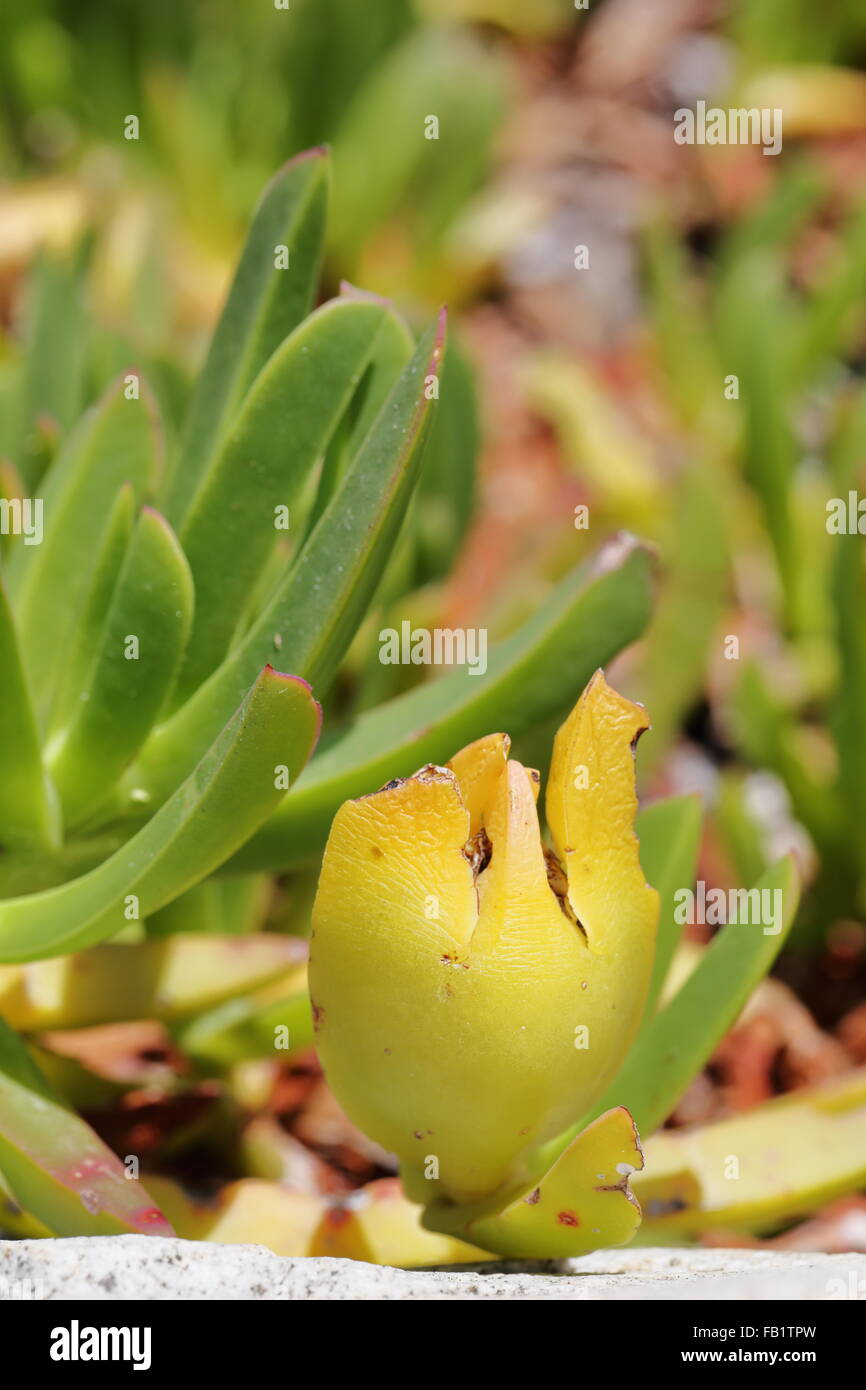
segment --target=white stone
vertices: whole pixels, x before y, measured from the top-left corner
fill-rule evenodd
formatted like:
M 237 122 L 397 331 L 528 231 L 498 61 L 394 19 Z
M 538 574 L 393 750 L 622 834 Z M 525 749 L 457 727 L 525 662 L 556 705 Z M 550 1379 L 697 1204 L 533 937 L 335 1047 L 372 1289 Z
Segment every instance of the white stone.
M 596 1252 L 578 1260 L 469 1269 L 409 1271 L 338 1259 L 292 1259 L 279 1257 L 260 1246 L 237 1246 L 129 1235 L 117 1237 L 0 1241 L 0 1297 L 10 1297 L 16 1288 L 35 1287 L 46 1300 L 103 1300 L 362 1300 L 514 1298 L 525 1300 L 631 1300 L 635 1299 L 814 1300 L 866 1296 L 866 1256 L 742 1250 L 632 1249 Z

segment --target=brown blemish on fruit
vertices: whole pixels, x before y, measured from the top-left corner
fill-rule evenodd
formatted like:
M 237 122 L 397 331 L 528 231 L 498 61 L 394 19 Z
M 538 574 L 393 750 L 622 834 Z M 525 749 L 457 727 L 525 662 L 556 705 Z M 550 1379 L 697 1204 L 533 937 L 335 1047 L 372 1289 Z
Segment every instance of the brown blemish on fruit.
M 617 1164 L 617 1168 L 620 1175 L 618 1181 L 610 1184 L 600 1184 L 593 1190 L 602 1191 L 621 1192 L 624 1197 L 640 1212 L 640 1205 L 631 1190 L 629 1183 L 630 1178 L 633 1173 L 641 1170 L 644 1166 L 645 1159 L 639 1136 L 633 1120 L 629 1115 L 636 1154 L 639 1161 L 634 1164 L 625 1163 Z
M 637 730 L 630 743 L 630 748 L 634 758 L 636 755 L 637 745 L 641 737 L 651 726 L 648 721 L 647 724 Z M 643 706 L 639 705 L 639 708 L 643 709 Z
M 384 852 L 379 846 L 373 845 L 371 848 L 371 853 L 374 858 L 380 858 L 384 857 Z
M 398 778 L 390 781 L 374 792 L 362 794 L 357 800 L 362 801 L 377 796 L 382 793 L 394 790 L 402 786 L 407 779 Z
M 631 1171 L 623 1175 L 618 1182 L 606 1185 L 599 1185 L 595 1186 L 594 1190 L 600 1192 L 620 1192 L 630 1204 L 640 1211 L 640 1207 L 629 1185 L 629 1179 Z
M 586 939 L 586 933 L 582 924 L 576 916 L 568 898 L 568 883 L 566 874 L 556 854 L 550 848 L 544 848 L 544 856 L 548 883 L 563 913 L 569 921 L 581 931 Z
M 492 857 L 492 845 L 483 826 L 464 845 L 462 853 L 469 863 L 472 870 L 474 881 L 487 868 Z
M 314 1028 L 314 1032 L 318 1032 L 325 1019 L 325 1010 L 319 1005 L 311 997 L 310 1002 Z
M 578 1227 L 580 1223 L 579 1219 L 575 1212 L 569 1210 L 561 1211 L 557 1215 L 557 1223 L 571 1227 Z
M 539 1202 L 541 1193 L 540 1191 L 540 1187 L 536 1187 L 524 1200 L 525 1203 L 529 1205 L 535 1205 Z
M 449 768 L 435 764 L 428 763 L 415 774 L 414 780 L 424 785 L 446 783 L 457 787 L 456 778 L 454 774 Z

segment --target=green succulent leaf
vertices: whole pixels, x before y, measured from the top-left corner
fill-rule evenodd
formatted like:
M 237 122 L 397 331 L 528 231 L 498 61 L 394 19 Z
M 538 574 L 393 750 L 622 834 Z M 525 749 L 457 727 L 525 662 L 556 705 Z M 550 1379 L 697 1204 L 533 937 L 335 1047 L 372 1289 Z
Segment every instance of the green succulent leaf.
M 251 629 L 209 681 L 153 736 L 127 781 L 127 786 L 146 788 L 153 800 L 161 800 L 214 736 L 263 662 L 275 658 L 321 690 L 328 686 L 357 628 L 387 561 L 418 476 L 427 424 L 434 403 L 426 398 L 423 382 L 438 369 L 444 346 L 444 317 L 422 339 L 307 542 Z
M 660 1010 L 641 1033 L 624 1064 L 593 1113 L 601 1113 L 615 1102 L 628 1107 L 641 1133 L 647 1135 L 661 1125 L 741 1011 L 754 988 L 767 973 L 779 951 L 794 920 L 800 896 L 799 876 L 790 855 L 773 866 L 750 892 L 782 895 L 766 899 L 770 904 L 781 901 L 781 916 L 769 928 L 750 922 L 730 922 L 721 929 L 704 952 L 700 962 L 671 1001 Z
M 623 537 L 602 551 L 595 565 L 580 567 L 562 579 L 531 619 L 489 653 L 486 675 L 477 677 L 464 670 L 454 671 L 362 715 L 315 760 L 281 809 L 231 862 L 230 870 L 291 868 L 319 853 L 338 807 L 347 799 L 367 793 L 395 777 L 408 776 L 425 762 L 445 762 L 463 744 L 499 728 L 516 734 L 556 712 L 616 653 L 642 634 L 651 609 L 651 562 L 648 550 Z
M 189 566 L 170 527 L 158 513 L 146 507 L 137 523 L 110 605 L 100 643 L 94 647 L 93 667 L 72 705 L 73 716 L 49 762 L 68 825 L 79 821 L 103 799 L 144 741 L 171 686 L 190 631 L 194 598 Z
M 861 198 L 849 215 L 840 233 L 840 242 L 832 259 L 830 270 L 808 300 L 801 337 L 796 346 L 794 365 L 800 380 L 809 380 L 819 373 L 828 359 L 849 349 L 857 323 L 857 307 L 866 291 L 866 199 Z
M 343 416 L 326 452 L 314 502 L 306 522 L 304 538 L 314 529 L 394 386 L 412 356 L 415 344 L 407 325 L 399 315 L 392 312 L 383 317 L 372 349 L 370 363 L 349 410 Z M 341 298 L 362 300 L 374 298 L 344 281 L 340 290 Z
M 101 1235 L 130 1233 L 171 1236 L 172 1229 L 138 1180 L 130 1177 L 118 1159 L 83 1120 L 56 1099 L 23 1044 L 6 1024 L 0 1019 L 0 1171 L 15 1201 L 58 1236 Z
M 0 845 L 7 849 L 56 847 L 60 838 L 60 820 L 56 793 L 43 767 L 42 755 L 29 684 L 22 662 L 13 617 L 2 581 L 0 581 L 0 669 L 2 673 L 2 696 L 0 708 Z
M 425 1209 L 421 1220 L 426 1228 L 446 1232 L 507 1258 L 549 1258 L 572 1257 L 603 1246 L 620 1246 L 632 1239 L 641 1221 L 641 1211 L 630 1190 L 629 1177 L 644 1166 L 637 1130 L 628 1111 L 619 1106 L 603 1114 L 581 1131 L 538 1180 L 503 1204 L 501 1196 L 480 1209 L 435 1203 Z
M 231 721 L 184 784 L 131 840 L 91 872 L 57 888 L 0 903 L 0 961 L 33 960 L 81 949 L 118 934 L 132 915 L 145 918 L 200 880 L 231 855 L 277 806 L 288 782 L 293 781 L 308 758 L 318 736 L 320 711 L 306 683 L 266 667 Z
M 192 1020 L 176 1031 L 175 1038 L 182 1051 L 200 1065 L 224 1069 L 241 1061 L 273 1056 L 276 1029 L 286 1029 L 288 1046 L 284 1057 L 311 1045 L 315 1035 L 308 991 L 304 988 L 265 1003 L 252 999 L 235 999 Z
M 167 514 L 178 529 L 225 425 L 237 414 L 247 390 L 283 339 L 302 321 L 313 303 L 322 255 L 328 199 L 328 159 L 326 150 L 317 147 L 289 161 L 268 185 L 252 223 L 230 293 L 213 338 L 208 357 L 191 404 L 178 464 L 172 482 Z M 290 256 L 287 268 L 277 266 L 278 247 L 286 247 Z
M 645 1020 L 651 1019 L 682 933 L 682 925 L 675 920 L 675 893 L 694 884 L 703 812 L 701 801 L 696 796 L 686 795 L 657 802 L 641 809 L 638 814 L 635 828 L 639 839 L 641 864 L 647 881 L 659 892 L 660 911 L 653 970 L 645 1011 Z
M 351 267 L 364 244 L 397 209 L 409 186 L 415 195 L 404 213 L 412 219 L 417 251 L 436 241 L 480 180 L 506 99 L 501 66 L 469 36 L 445 29 L 415 31 L 393 49 L 371 73 L 344 114 L 334 142 L 335 197 L 330 239 L 336 264 Z M 441 141 L 425 139 L 425 120 L 434 111 L 440 120 Z M 371 148 L 378 152 L 375 161 L 368 158 Z
M 679 480 L 662 551 L 667 558 L 659 598 L 648 632 L 642 669 L 641 693 L 652 716 L 653 738 L 642 754 L 643 778 L 662 762 L 685 719 L 705 688 L 710 658 L 718 643 L 720 627 L 729 602 L 730 574 L 729 543 L 723 518 L 732 512 L 732 492 L 722 468 L 690 470 Z
M 49 737 L 62 731 L 70 721 L 83 692 L 87 690 L 88 676 L 104 632 L 105 624 L 135 523 L 135 497 L 131 484 L 125 482 L 118 491 L 114 505 L 106 521 L 86 595 L 83 601 L 65 663 L 58 680 Z
M 748 774 L 739 767 L 723 771 L 719 781 L 718 792 L 713 809 L 713 822 L 715 831 L 719 836 L 737 882 L 757 881 L 769 866 L 766 840 L 749 804 L 748 787 Z
M 784 782 L 790 796 L 794 812 L 806 827 L 823 854 L 830 858 L 844 833 L 838 802 L 830 785 L 817 777 L 797 738 L 797 721 L 790 708 L 777 697 L 756 662 L 746 662 L 735 690 L 732 707 L 733 721 L 741 748 L 756 767 L 767 767 Z
M 749 1112 L 684 1131 L 664 1131 L 651 1137 L 645 1147 L 646 1167 L 632 1182 L 644 1210 L 643 1238 L 654 1244 L 668 1243 L 677 1232 L 693 1236 L 710 1227 L 767 1232 L 840 1196 L 858 1191 L 866 1182 L 866 1070 L 861 1068 L 821 1085 L 763 1103 Z M 728 1175 L 727 1161 L 732 1154 L 745 1156 L 735 1182 Z
M 777 256 L 757 251 L 737 262 L 727 279 L 721 303 L 721 335 L 733 372 L 739 377 L 744 422 L 743 465 L 745 475 L 759 499 L 784 590 L 788 619 L 796 620 L 797 570 L 792 513 L 793 481 L 798 460 L 798 448 L 793 426 L 790 344 L 798 330 L 797 312 L 785 282 L 785 274 Z
M 473 515 L 476 489 L 476 462 L 479 450 L 480 432 L 474 377 L 470 362 L 457 343 L 451 340 L 441 380 L 440 400 L 431 429 L 424 470 L 412 519 L 416 530 L 417 582 L 441 579 L 449 572 Z
M 24 351 L 22 378 L 18 395 L 18 443 L 16 457 L 22 476 L 31 494 L 38 484 L 45 460 L 44 430 L 65 434 L 78 418 L 83 402 L 87 324 L 78 264 L 42 253 L 30 273 L 22 336 Z
M 866 877 L 866 751 L 862 734 L 863 711 L 866 700 L 866 618 L 863 601 L 865 571 L 862 538 L 858 533 L 834 536 L 835 551 L 830 579 L 836 640 L 840 669 L 830 712 L 830 729 L 836 748 L 838 764 L 838 792 L 847 810 L 850 846 L 861 877 Z
M 302 941 L 272 933 L 236 937 L 194 933 L 132 943 L 105 943 L 78 954 L 19 966 L 0 966 L 0 1017 L 22 1032 L 89 1027 L 133 1019 L 177 1020 L 202 1013 L 287 975 L 304 962 L 307 949 Z
M 25 664 L 33 683 L 38 715 L 42 722 L 51 709 L 55 686 L 72 642 L 76 617 L 86 597 L 100 553 L 99 539 L 112 524 L 118 489 L 128 480 L 138 501 L 155 489 L 161 462 L 161 441 L 151 398 L 143 387 L 130 397 L 121 379 L 83 417 L 47 474 L 43 490 L 43 536 L 39 545 L 26 545 L 23 535 L 11 556 L 8 569 L 9 593 L 17 618 Z
M 707 321 L 687 248 L 670 218 L 663 215 L 648 222 L 642 238 L 649 306 L 660 361 L 665 371 L 667 387 L 682 419 L 691 427 L 698 426 L 706 417 L 710 403 L 717 390 L 720 373 L 712 336 L 712 326 Z
M 250 595 L 279 538 L 277 507 L 285 506 L 292 514 L 304 483 L 327 446 L 368 365 L 380 327 L 391 311 L 384 301 L 358 297 L 330 301 L 304 321 L 275 352 L 257 378 L 221 442 L 189 508 L 179 534 L 192 571 L 196 595 L 196 620 L 173 697 L 175 708 L 184 702 L 225 656 Z
M 274 892 L 274 882 L 268 874 L 251 874 L 219 879 L 210 877 L 147 918 L 146 928 L 149 936 L 166 937 L 178 933 L 200 932 L 221 935 L 241 935 L 259 930 L 264 925 Z

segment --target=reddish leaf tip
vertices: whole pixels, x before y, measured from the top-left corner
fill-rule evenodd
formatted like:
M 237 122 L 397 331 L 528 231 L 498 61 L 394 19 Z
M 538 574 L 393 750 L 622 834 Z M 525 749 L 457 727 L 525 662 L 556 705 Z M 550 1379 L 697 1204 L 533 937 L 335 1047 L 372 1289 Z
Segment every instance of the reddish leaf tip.
M 309 697 L 316 713 L 316 741 L 321 731 L 323 716 L 322 706 L 315 697 L 310 682 L 298 675 L 279 671 L 270 663 L 266 663 L 262 672 L 263 676 L 272 677 L 280 681 L 291 682 L 302 687 Z

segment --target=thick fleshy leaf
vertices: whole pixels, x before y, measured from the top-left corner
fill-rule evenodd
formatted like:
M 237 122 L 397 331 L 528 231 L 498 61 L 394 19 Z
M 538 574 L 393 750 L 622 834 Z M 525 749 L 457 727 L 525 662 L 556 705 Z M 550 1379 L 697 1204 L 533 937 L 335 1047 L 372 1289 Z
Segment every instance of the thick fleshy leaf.
M 861 534 L 834 535 L 835 553 L 832 572 L 831 589 L 840 671 L 832 707 L 830 726 L 837 752 L 838 770 L 838 791 L 847 811 L 847 828 L 854 859 L 862 879 L 866 871 L 866 753 L 862 731 L 863 712 L 866 699 L 866 617 L 863 600 L 866 573 Z M 829 855 L 824 862 L 828 868 Z
M 747 917 L 757 916 L 759 921 L 728 921 L 708 946 L 700 962 L 670 1002 L 659 1011 L 643 1031 L 621 1070 L 607 1089 L 600 1108 L 616 1103 L 627 1105 L 642 1133 L 648 1135 L 661 1125 L 741 1011 L 750 994 L 772 965 L 794 920 L 800 894 L 799 875 L 790 856 L 773 866 L 752 890 Z
M 683 1131 L 665 1131 L 653 1136 L 645 1146 L 646 1167 L 633 1184 L 644 1209 L 646 1238 L 657 1244 L 667 1243 L 672 1233 L 695 1235 L 711 1227 L 766 1232 L 837 1197 L 860 1190 L 866 1182 L 866 1070 L 860 1069 L 817 1087 L 769 1101 L 745 1113 L 712 1124 Z
M 459 747 L 500 728 L 514 735 L 559 712 L 597 669 L 641 634 L 651 607 L 650 555 L 630 538 L 621 538 L 604 549 L 593 564 L 573 571 L 560 582 L 539 609 L 518 631 L 489 651 L 487 672 L 482 678 L 459 669 L 361 716 L 315 760 L 283 807 L 232 861 L 232 869 L 290 868 L 320 852 L 337 808 L 348 798 L 370 792 L 391 778 L 408 775 L 424 762 L 444 763 Z
M 78 265 L 43 254 L 36 261 L 28 279 L 23 329 L 24 363 L 17 403 L 18 407 L 16 459 L 31 494 L 38 485 L 44 458 L 38 430 L 48 428 L 54 436 L 65 434 L 78 417 L 83 401 L 85 354 L 87 322 Z
M 621 1107 L 605 1112 L 577 1136 L 542 1177 L 500 1210 L 477 1215 L 461 1213 L 457 1207 L 446 1213 L 439 1205 L 426 1210 L 421 1220 L 438 1230 L 440 1219 L 447 1230 L 507 1258 L 554 1258 L 576 1256 L 601 1247 L 614 1247 L 628 1243 L 641 1223 L 641 1208 L 629 1188 L 630 1175 L 643 1167 L 644 1160 L 634 1123 L 627 1110 Z
M 602 509 L 629 525 L 642 528 L 658 513 L 661 484 L 649 441 L 629 425 L 613 392 L 603 382 L 599 373 L 572 355 L 553 349 L 530 358 L 525 369 L 526 387 L 531 408 L 550 421 L 561 441 L 563 453 L 571 468 L 585 480 Z
M 282 977 L 306 958 L 306 946 L 296 939 L 275 934 L 228 937 L 177 934 L 163 941 L 151 940 L 135 943 L 107 943 L 76 954 L 19 966 L 0 966 L 0 1017 L 22 1032 L 97 1026 L 105 1023 L 143 1019 L 175 1020 L 197 1014 Z
M 180 933 L 200 932 L 221 935 L 239 935 L 257 931 L 263 926 L 274 894 L 274 882 L 270 876 L 259 874 L 207 879 L 149 917 L 146 926 L 148 936 L 165 937 Z
M 819 163 L 806 160 L 788 163 L 767 191 L 767 196 L 754 202 L 746 215 L 727 228 L 723 244 L 719 247 L 721 273 L 718 278 L 755 250 L 793 249 L 812 219 L 820 216 L 821 201 L 827 194 Z M 773 25 L 776 18 L 768 11 L 763 11 L 764 17 Z
M 457 343 L 451 340 L 441 380 L 440 399 L 431 430 L 426 463 L 413 516 L 418 569 L 417 580 L 424 583 L 443 578 L 449 573 L 474 512 L 476 487 L 476 471 L 480 440 L 480 426 L 474 378 L 470 362 Z
M 735 882 L 749 882 L 758 880 L 769 866 L 767 837 L 762 835 L 749 794 L 750 776 L 744 769 L 735 767 L 723 772 L 719 780 L 718 792 L 713 809 L 713 826 L 721 841 Z
M 787 285 L 787 273 L 778 255 L 757 250 L 740 258 L 726 278 L 720 299 L 720 331 L 726 371 L 738 376 L 745 430 L 743 445 L 743 469 L 761 504 L 764 522 L 773 546 L 782 583 L 789 620 L 796 621 L 796 598 L 799 568 L 792 517 L 793 481 L 800 453 L 793 427 L 793 387 L 789 368 L 791 345 L 798 333 L 797 306 Z
M 421 1222 L 422 1209 L 405 1198 L 398 1179 L 385 1177 L 354 1192 L 345 1203 L 338 1200 L 327 1208 L 312 1235 L 308 1252 L 309 1256 L 360 1260 L 368 1263 L 405 1268 L 484 1261 L 494 1257 L 452 1236 L 425 1229 Z
M 37 1042 L 32 1036 L 24 1039 L 31 1057 L 57 1099 L 79 1112 L 97 1111 L 113 1104 L 122 1103 L 122 1097 L 134 1082 L 136 1076 L 135 1065 L 130 1057 L 130 1069 L 121 1080 L 99 1075 L 76 1058 L 52 1049 L 56 1039 L 51 1034 Z M 153 1078 L 153 1064 L 141 1059 L 138 1073 L 144 1086 Z M 64 1035 L 60 1047 L 66 1044 L 69 1035 Z
M 103 633 L 108 613 L 135 523 L 135 498 L 131 484 L 125 482 L 118 491 L 114 506 L 107 519 L 99 545 L 97 558 L 75 627 L 75 633 L 56 687 L 55 704 L 49 727 L 54 734 L 66 727 L 76 713 L 76 706 L 87 686 L 87 678 Z
M 796 715 L 771 687 L 769 681 L 755 662 L 746 662 L 735 688 L 732 709 L 732 720 L 740 748 L 755 766 L 768 769 L 781 778 L 789 794 L 795 815 L 805 826 L 824 858 L 833 859 L 839 840 L 844 838 L 844 811 L 831 785 L 817 771 L 805 754 L 799 739 Z
M 423 382 L 438 369 L 443 351 L 444 318 L 422 340 L 309 539 L 257 621 L 221 667 L 177 714 L 158 729 L 127 780 L 127 788 L 145 788 L 156 802 L 165 796 L 220 728 L 264 660 L 277 660 L 314 684 L 317 691 L 327 687 L 356 630 L 384 568 L 418 475 L 427 422 L 433 403 L 426 398 Z
M 0 704 L 0 844 L 6 850 L 32 847 L 44 849 L 59 843 L 60 823 L 56 793 L 43 767 L 42 754 L 29 685 L 20 654 L 16 630 L 4 587 L 0 580 L 0 670 L 2 674 L 2 697 Z
M 313 506 L 306 521 L 305 537 L 312 531 L 332 497 L 390 393 L 413 354 L 415 345 L 411 332 L 401 316 L 392 312 L 383 317 L 372 351 L 370 363 L 349 410 L 344 416 L 325 456 Z M 341 297 L 348 299 L 376 299 L 344 281 L 340 288 Z
M 32 960 L 82 949 L 114 935 L 131 919 L 145 918 L 219 866 L 277 805 L 313 749 L 319 731 L 320 711 L 306 683 L 265 668 L 236 714 L 190 777 L 137 835 L 91 873 L 53 889 L 0 903 L 0 962 Z
M 250 385 L 281 342 L 301 322 L 313 303 L 322 253 L 328 193 L 328 161 L 325 149 L 315 148 L 295 158 L 282 168 L 265 190 L 253 222 L 189 412 L 179 462 L 171 483 L 168 516 L 176 527 L 182 521 L 222 430 L 236 413 Z M 281 268 L 278 256 L 280 246 L 288 249 L 288 266 Z
M 505 93 L 504 73 L 494 54 L 466 33 L 445 25 L 414 30 L 374 68 L 344 113 L 334 142 L 334 215 L 329 226 L 334 262 L 351 270 L 362 247 L 403 202 L 402 216 L 412 226 L 405 254 L 421 255 L 441 238 L 445 228 L 480 180 L 489 155 L 491 141 L 503 109 Z M 440 124 L 439 139 L 431 140 L 425 136 L 427 113 L 436 113 Z
M 651 1017 L 665 981 L 682 929 L 675 916 L 675 893 L 694 884 L 703 812 L 700 800 L 694 796 L 682 796 L 657 802 L 641 809 L 636 817 L 636 830 L 640 844 L 640 860 L 646 879 L 660 895 L 660 913 L 652 975 L 645 1013 L 647 1020 Z
M 380 326 L 391 312 L 386 302 L 369 297 L 333 299 L 307 318 L 273 354 L 251 387 L 240 410 L 227 427 L 185 515 L 178 533 L 193 575 L 196 598 L 196 618 L 172 700 L 174 708 L 182 704 L 224 658 L 251 593 L 280 536 L 278 508 L 285 507 L 290 525 L 303 486 L 333 435 L 369 363 Z
M 278 997 L 263 1001 L 259 998 L 233 1000 L 192 1020 L 177 1031 L 176 1040 L 179 1047 L 195 1061 L 210 1068 L 225 1068 L 245 1060 L 275 1056 L 282 1060 L 312 1044 L 314 1032 L 310 1002 L 306 982 L 306 970 L 298 970 L 294 982 L 286 981 Z M 275 991 L 271 988 L 266 992 L 271 997 Z M 288 941 L 293 939 L 276 937 Z
M 72 719 L 48 758 L 67 824 L 74 824 L 101 802 L 148 735 L 176 673 L 190 631 L 194 599 L 192 581 L 186 559 L 170 527 L 158 513 L 146 507 L 138 520 L 112 598 L 99 644 L 94 648 L 92 666 L 73 706 Z
M 0 496 L 9 504 L 22 503 L 26 495 L 27 490 L 20 474 L 9 459 L 0 457 Z M 8 554 L 13 553 L 18 541 L 13 534 L 0 533 L 0 560 L 4 559 Z M 3 400 L 0 395 L 0 419 L 2 419 Z M 22 525 L 25 519 L 22 510 Z
M 310 1241 L 325 1208 L 325 1200 L 317 1194 L 292 1190 L 278 1183 L 249 1178 L 227 1184 L 219 1193 L 215 1201 L 196 1202 L 169 1178 L 155 1175 L 147 1177 L 149 1186 L 181 1238 L 225 1244 L 257 1244 L 286 1257 L 304 1257 L 310 1253 Z
M 828 358 L 844 354 L 851 348 L 857 326 L 856 307 L 866 291 L 866 200 L 861 196 L 850 212 L 845 224 L 840 228 L 835 252 L 825 273 L 808 300 L 802 328 L 802 336 L 796 347 L 794 370 L 800 374 L 800 380 L 808 381 L 823 368 Z
M 130 1178 L 125 1168 L 84 1121 L 55 1098 L 25 1048 L 9 1027 L 0 1019 L 0 1170 L 15 1200 L 57 1235 L 100 1235 L 130 1233 L 170 1236 L 173 1230 L 138 1179 Z
M 130 399 L 122 379 L 113 385 L 81 421 L 47 474 L 42 492 L 43 512 L 42 544 L 28 547 L 22 538 L 11 557 L 8 572 L 9 593 L 17 619 L 26 667 L 32 677 L 40 720 L 49 712 L 56 682 L 66 660 L 75 629 L 75 619 L 86 597 L 100 552 L 100 540 L 113 516 L 118 489 L 128 480 L 139 500 L 154 489 L 160 465 L 161 444 L 151 398 L 143 387 Z
M 662 763 L 685 720 L 705 689 L 709 662 L 720 641 L 721 625 L 729 603 L 730 569 L 725 517 L 737 514 L 735 496 L 725 469 L 720 465 L 711 469 L 687 469 L 678 481 L 661 548 L 666 560 L 657 607 L 647 633 L 641 666 L 640 692 L 652 715 L 654 733 L 643 764 L 644 780 Z
M 660 209 L 661 215 L 650 219 L 643 230 L 642 244 L 648 310 L 654 334 L 653 341 L 665 374 L 667 388 L 680 416 L 690 429 L 711 420 L 713 425 L 723 430 L 730 427 L 718 402 L 718 382 L 721 376 L 712 335 L 712 325 L 708 322 L 692 266 L 689 250 L 673 221 Z

